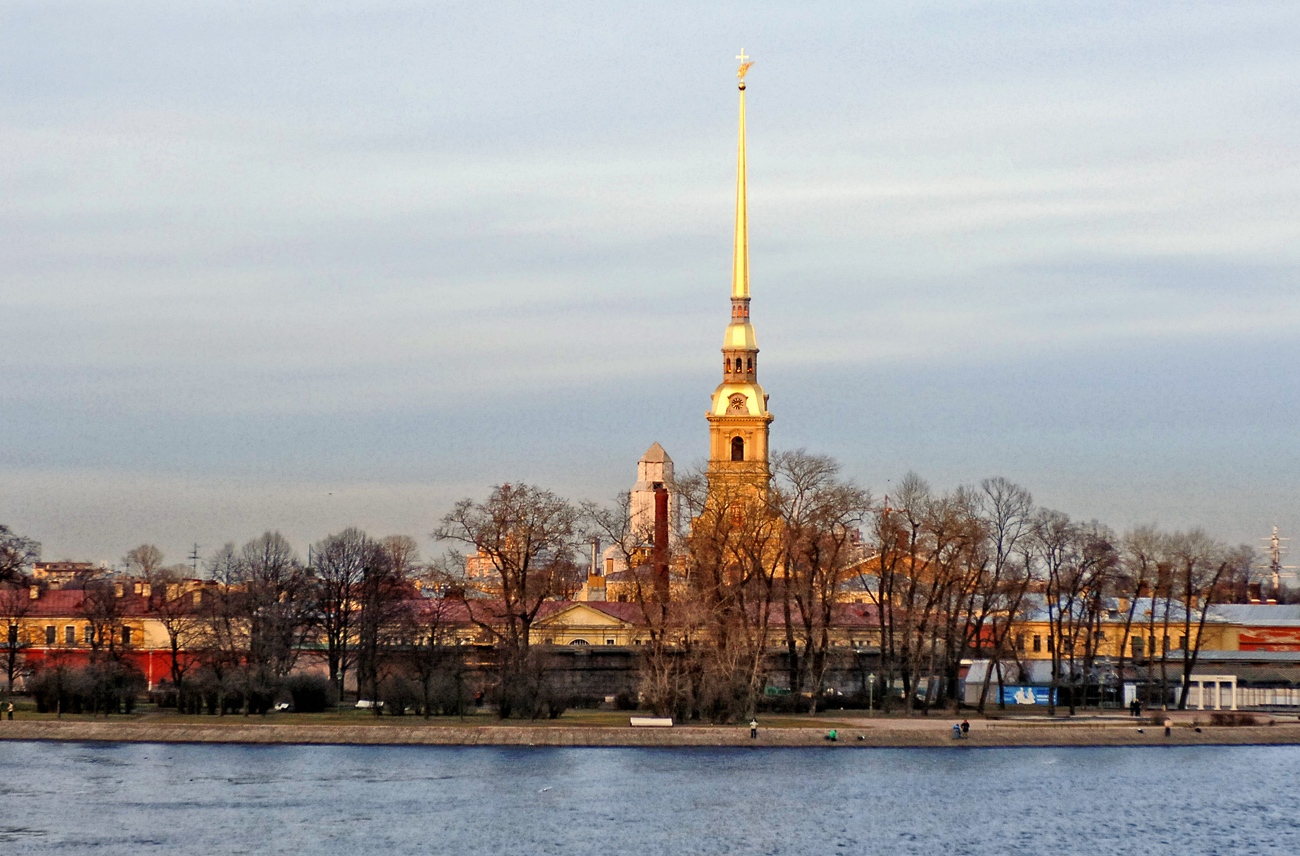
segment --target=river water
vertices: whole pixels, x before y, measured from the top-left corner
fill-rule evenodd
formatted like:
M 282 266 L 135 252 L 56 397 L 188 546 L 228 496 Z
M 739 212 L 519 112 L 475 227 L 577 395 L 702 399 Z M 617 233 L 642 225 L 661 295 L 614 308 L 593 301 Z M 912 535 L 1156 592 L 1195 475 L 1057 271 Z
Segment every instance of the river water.
M 816 749 L 623 749 L 259 746 L 22 743 L 0 742 L 0 854 L 489 854 L 688 856 L 692 854 L 1181 854 L 1300 854 L 1300 747 Z

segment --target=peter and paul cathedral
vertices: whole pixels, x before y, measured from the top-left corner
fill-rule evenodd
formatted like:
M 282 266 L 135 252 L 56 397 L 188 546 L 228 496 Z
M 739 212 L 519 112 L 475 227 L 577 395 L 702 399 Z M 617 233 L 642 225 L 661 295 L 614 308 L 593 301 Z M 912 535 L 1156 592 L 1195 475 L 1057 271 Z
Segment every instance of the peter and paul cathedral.
M 750 318 L 750 297 L 746 187 L 745 75 L 752 64 L 741 50 L 739 71 L 739 128 L 735 226 L 731 296 L 731 318 L 724 335 L 722 381 L 713 394 L 712 405 L 707 416 L 710 428 L 710 447 L 708 477 L 711 496 L 735 498 L 746 495 L 755 499 L 765 498 L 770 480 L 768 453 L 769 426 L 774 417 L 767 409 L 767 396 L 757 378 L 759 348 Z

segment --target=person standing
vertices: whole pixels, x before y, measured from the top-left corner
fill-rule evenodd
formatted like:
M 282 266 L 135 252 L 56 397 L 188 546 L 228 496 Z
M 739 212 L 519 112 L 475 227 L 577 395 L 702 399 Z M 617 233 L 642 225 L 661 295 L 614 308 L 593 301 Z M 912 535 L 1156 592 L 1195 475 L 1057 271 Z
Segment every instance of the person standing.
M 970 729 L 970 725 L 969 721 L 964 719 L 961 724 L 962 737 L 968 738 Z
M 6 706 L 7 718 L 9 721 L 13 721 L 15 708 L 13 702 L 9 701 Z
M 758 731 L 758 724 L 756 719 L 751 719 L 749 725 L 750 729 L 751 739 L 756 739 Z
M 1170 718 L 1166 717 L 1163 721 L 1165 736 L 1170 738 L 1171 734 L 1172 721 Z

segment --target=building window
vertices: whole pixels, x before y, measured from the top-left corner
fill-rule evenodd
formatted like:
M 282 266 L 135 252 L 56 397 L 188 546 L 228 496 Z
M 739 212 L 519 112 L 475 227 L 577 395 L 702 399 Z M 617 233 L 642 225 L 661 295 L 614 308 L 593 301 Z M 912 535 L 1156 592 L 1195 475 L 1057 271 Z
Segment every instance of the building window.
M 1054 639 L 1050 634 L 1047 638 L 1047 651 L 1050 653 L 1054 653 Z
M 611 638 L 607 638 L 605 641 L 606 646 L 607 645 L 613 645 L 615 644 L 615 640 Z
M 619 594 L 616 602 L 624 603 L 628 602 L 627 594 Z
M 1187 650 L 1187 636 L 1183 635 L 1180 635 L 1179 638 L 1178 650 Z
M 1135 659 L 1141 659 L 1144 655 L 1144 641 L 1142 637 L 1138 636 L 1131 637 L 1131 656 Z
M 45 626 L 45 644 L 48 646 L 53 646 L 56 641 L 56 627 L 52 625 Z
M 1167 653 L 1170 649 L 1170 637 L 1166 635 L 1167 636 L 1163 636 L 1162 647 L 1162 653 Z
M 1017 633 L 1015 639 L 1015 646 L 1017 651 L 1023 652 L 1025 649 L 1025 634 L 1021 633 Z
M 744 461 L 744 439 L 738 436 L 732 439 L 731 444 L 731 461 Z
M 75 626 L 70 625 L 65 627 L 65 645 L 72 646 L 76 644 L 76 630 Z
M 88 645 L 92 644 L 94 640 L 94 628 L 88 624 L 84 629 L 84 642 Z
M 589 645 L 588 641 L 584 639 L 575 639 L 568 643 L 572 646 L 585 646 Z
M 1042 648 L 1042 637 L 1038 635 L 1033 636 L 1032 648 L 1033 652 L 1041 652 Z
M 19 628 L 15 623 L 8 626 L 8 643 L 15 646 L 18 642 Z
M 124 625 L 121 629 L 121 637 L 123 646 L 127 646 L 131 645 L 132 639 L 132 629 Z

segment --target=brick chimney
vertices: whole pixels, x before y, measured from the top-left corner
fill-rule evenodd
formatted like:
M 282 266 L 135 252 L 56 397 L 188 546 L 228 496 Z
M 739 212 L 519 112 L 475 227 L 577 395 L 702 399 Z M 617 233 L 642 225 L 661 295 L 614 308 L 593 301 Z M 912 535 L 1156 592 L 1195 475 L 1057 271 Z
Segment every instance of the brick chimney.
M 657 601 L 662 604 L 669 602 L 670 593 L 668 563 L 668 517 L 669 493 L 661 483 L 655 486 L 655 520 L 653 565 L 655 577 L 655 596 Z

